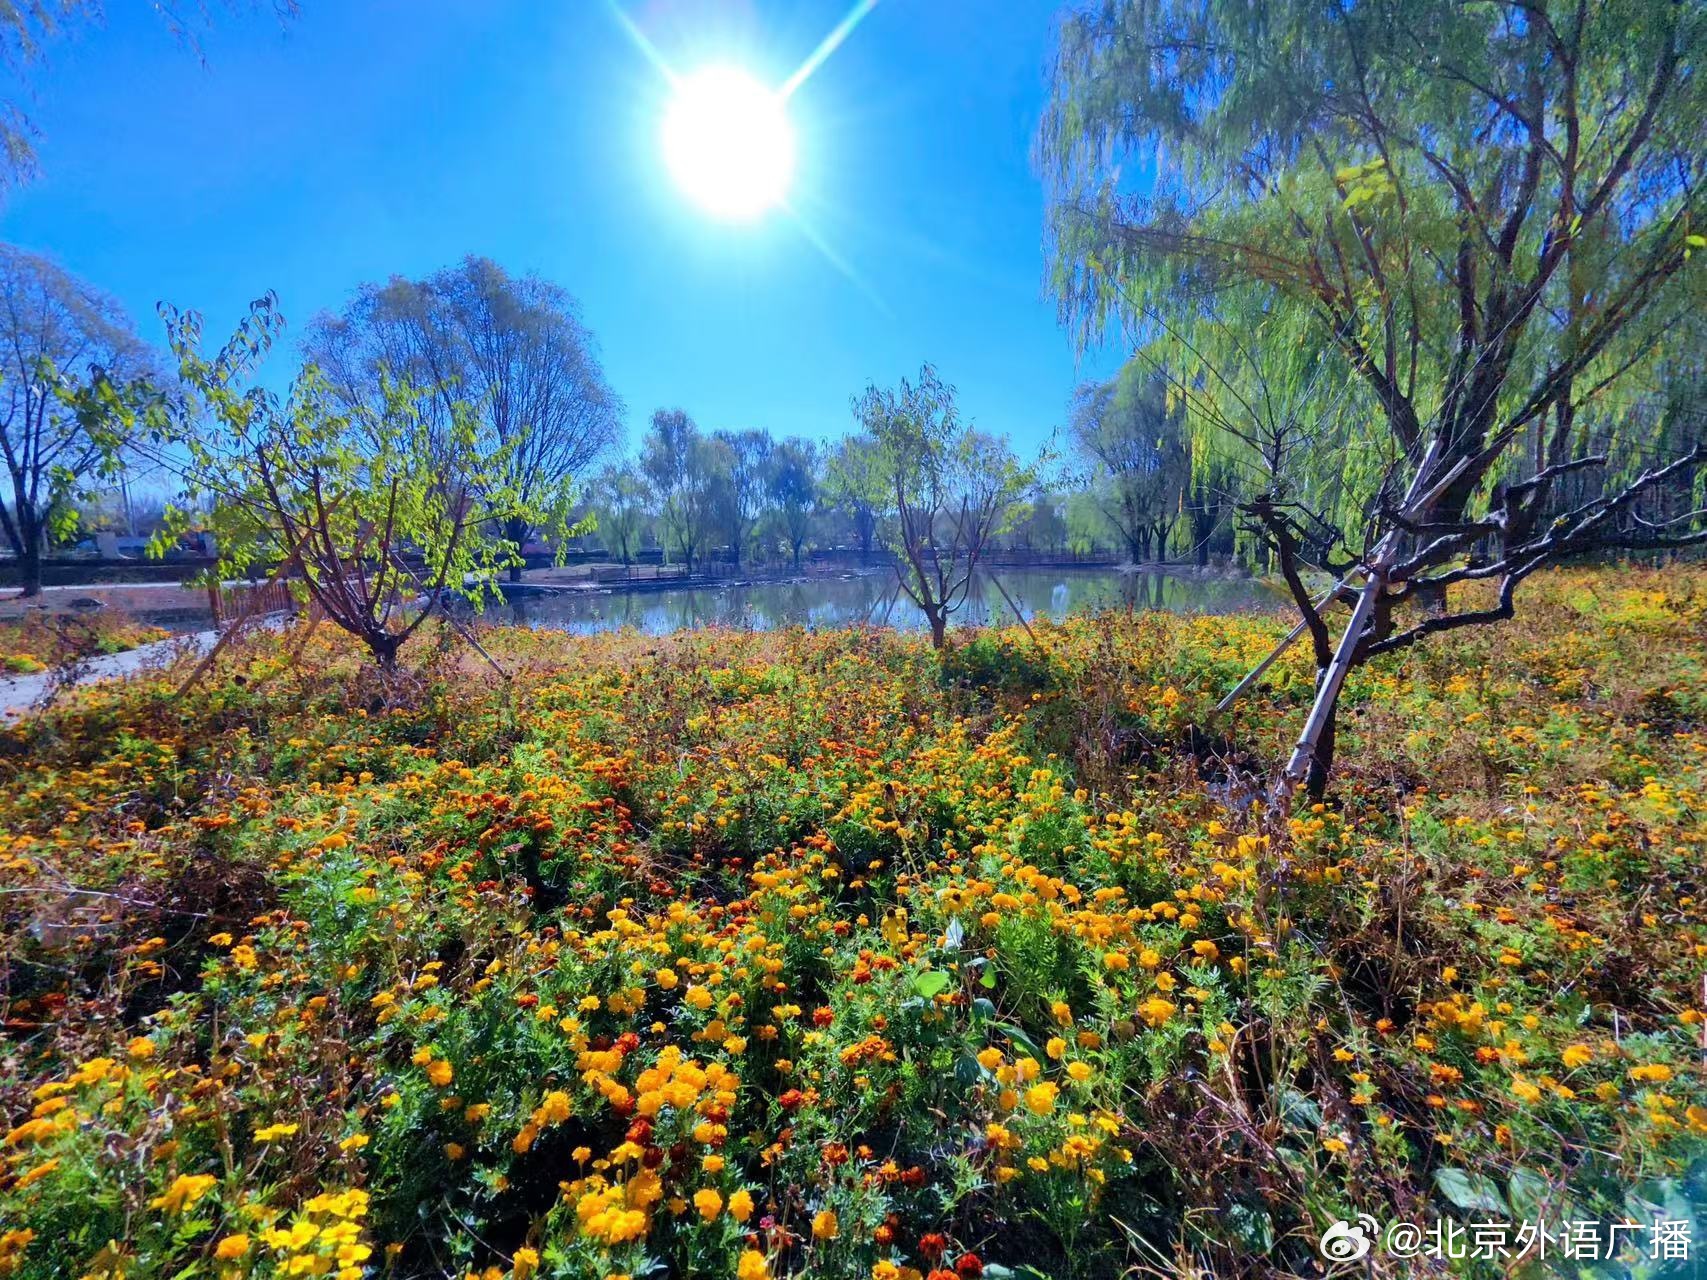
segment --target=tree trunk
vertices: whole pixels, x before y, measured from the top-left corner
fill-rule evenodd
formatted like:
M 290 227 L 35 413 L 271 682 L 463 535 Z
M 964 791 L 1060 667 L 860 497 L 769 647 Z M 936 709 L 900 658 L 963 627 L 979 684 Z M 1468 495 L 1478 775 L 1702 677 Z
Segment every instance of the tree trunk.
M 381 671 L 388 676 L 395 674 L 397 667 L 397 655 L 402 638 L 387 632 L 365 634 L 363 638 Z
M 509 580 L 513 583 L 521 582 L 526 563 L 521 558 L 524 544 L 531 529 L 528 522 L 514 518 L 504 521 L 504 538 L 513 544 L 515 554 L 519 559 L 509 567 Z
M 1310 760 L 1305 780 L 1306 793 L 1313 803 L 1320 803 L 1324 800 L 1333 765 L 1337 742 L 1337 698 L 1316 741 L 1315 750 Z M 1326 674 L 1325 670 L 1318 675 L 1318 687 Z
M 23 597 L 30 598 L 40 596 L 43 586 L 42 546 L 40 537 L 26 526 L 21 551 L 18 560 L 19 578 Z

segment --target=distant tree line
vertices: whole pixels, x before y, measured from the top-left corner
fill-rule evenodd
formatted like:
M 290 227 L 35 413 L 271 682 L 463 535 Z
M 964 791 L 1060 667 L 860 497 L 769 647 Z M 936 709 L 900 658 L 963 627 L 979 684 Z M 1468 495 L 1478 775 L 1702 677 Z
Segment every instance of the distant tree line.
M 512 276 L 490 260 L 473 257 L 429 276 L 363 284 L 341 310 L 313 318 L 299 344 L 303 375 L 291 395 L 266 412 L 326 419 L 307 434 L 346 442 L 356 458 L 394 446 L 399 405 L 406 400 L 424 464 L 449 481 L 455 456 L 481 460 L 468 479 L 472 526 L 462 547 L 484 546 L 517 578 L 525 549 L 556 545 L 554 529 L 627 565 L 650 549 L 693 571 L 710 564 L 801 568 L 808 553 L 829 547 L 906 555 L 897 527 L 910 494 L 895 492 L 880 405 L 868 395 L 855 405 L 850 434 L 828 442 L 752 428 L 705 430 L 683 409 L 658 409 L 630 455 L 620 456 L 623 405 L 605 380 L 594 340 L 570 294 L 543 278 Z M 38 254 L 0 245 L 0 461 L 0 554 L 12 559 L 26 592 L 39 588 L 42 558 L 104 530 L 150 537 L 206 522 L 225 495 L 189 446 L 268 402 L 261 389 L 237 385 L 282 333 L 282 318 L 269 300 L 242 329 L 223 362 L 203 369 L 180 347 L 201 341 L 196 317 L 168 313 L 172 350 L 150 351 L 116 303 Z M 1074 398 L 1067 465 L 1030 469 L 979 541 L 993 548 L 1203 562 L 1232 551 L 1233 525 L 1213 472 L 1201 473 L 1162 384 L 1135 368 Z M 922 412 L 923 395 L 958 424 L 951 391 L 932 370 L 885 413 Z M 991 457 L 1008 457 L 1006 444 L 978 432 L 972 443 Z M 281 474 L 304 461 L 298 449 L 274 466 Z

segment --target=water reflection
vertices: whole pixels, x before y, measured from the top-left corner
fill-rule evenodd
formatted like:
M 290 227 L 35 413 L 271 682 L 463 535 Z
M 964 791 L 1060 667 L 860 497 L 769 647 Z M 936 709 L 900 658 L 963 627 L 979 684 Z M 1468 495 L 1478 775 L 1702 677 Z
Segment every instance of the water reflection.
M 504 605 L 487 607 L 486 620 L 587 634 L 632 627 L 650 635 L 714 625 L 753 630 L 775 629 L 792 625 L 829 628 L 866 622 L 906 629 L 924 629 L 924 616 L 896 586 L 893 574 L 873 573 L 700 589 L 674 589 L 641 593 L 580 594 L 519 598 Z M 1056 617 L 1110 607 L 1229 613 L 1271 600 L 1261 585 L 1249 579 L 1185 577 L 1153 572 L 1124 574 L 1112 571 L 1015 569 L 999 572 L 999 583 L 981 574 L 965 607 L 955 616 L 955 624 L 1001 624 L 1013 621 L 1015 605 L 1027 617 Z

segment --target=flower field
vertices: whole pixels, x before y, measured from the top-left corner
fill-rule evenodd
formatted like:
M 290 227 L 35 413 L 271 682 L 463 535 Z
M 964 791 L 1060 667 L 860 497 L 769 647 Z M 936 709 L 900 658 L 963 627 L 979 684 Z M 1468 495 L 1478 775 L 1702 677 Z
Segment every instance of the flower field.
M 1300 651 L 1222 722 L 1209 710 L 1290 625 L 1282 616 L 1113 615 L 961 636 L 941 660 L 918 638 L 872 631 L 595 637 L 489 629 L 481 639 L 514 677 L 506 685 L 447 633 L 412 655 L 426 664 L 388 694 L 353 651 L 323 635 L 265 635 L 180 699 L 172 677 L 71 691 L 53 713 L 0 731 L 0 1109 L 0 1275 L 36 1278 L 789 1276 L 928 1277 L 1325 1274 L 1317 1241 L 1334 1220 L 1694 1221 L 1694 1249 L 1707 1251 L 1707 1079 L 1702 1038 L 1707 916 L 1707 571 L 1558 573 L 1537 580 L 1513 623 L 1445 637 L 1352 676 L 1333 801 L 1271 826 L 1245 801 L 1299 726 L 1312 672 Z M 1532 1256 L 1450 1262 L 1463 1275 L 1664 1275 L 1636 1248 L 1598 1264 Z M 1377 1254 L 1342 1273 L 1414 1274 Z

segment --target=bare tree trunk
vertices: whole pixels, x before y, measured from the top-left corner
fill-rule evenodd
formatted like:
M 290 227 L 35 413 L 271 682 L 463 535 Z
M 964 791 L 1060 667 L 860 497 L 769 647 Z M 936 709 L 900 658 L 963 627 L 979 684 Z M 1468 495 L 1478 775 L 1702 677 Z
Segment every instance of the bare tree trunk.
M 388 676 L 395 674 L 397 667 L 397 656 L 401 638 L 389 633 L 372 633 L 362 636 L 380 669 Z
M 504 537 L 513 544 L 518 560 L 509 567 L 509 580 L 513 583 L 521 583 L 526 561 L 521 560 L 523 546 L 530 531 L 530 527 L 526 522 L 512 518 L 504 522 Z
M 947 619 L 940 607 L 926 608 L 926 615 L 931 629 L 933 648 L 939 651 L 946 646 L 946 635 Z
M 22 596 L 26 598 L 38 597 L 42 592 L 43 582 L 42 552 L 40 539 L 26 536 L 23 549 L 18 561 L 18 566 Z
M 22 596 L 28 598 L 40 596 L 43 586 L 43 562 L 45 547 L 45 530 L 31 505 L 20 502 L 14 510 L 14 521 L 17 534 L 18 570 Z

